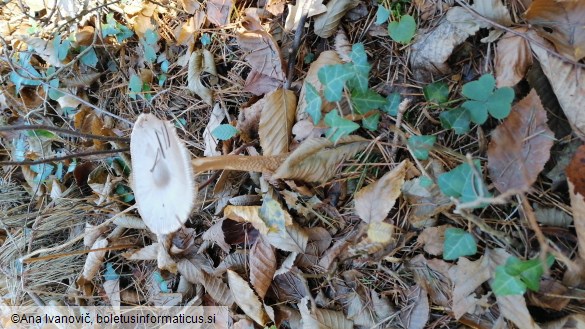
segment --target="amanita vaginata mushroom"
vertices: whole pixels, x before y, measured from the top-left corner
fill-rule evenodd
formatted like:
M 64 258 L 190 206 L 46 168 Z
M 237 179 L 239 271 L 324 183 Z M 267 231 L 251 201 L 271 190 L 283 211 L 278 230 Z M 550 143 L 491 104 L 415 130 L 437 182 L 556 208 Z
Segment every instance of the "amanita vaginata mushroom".
M 143 220 L 150 230 L 157 235 L 168 234 L 178 230 L 188 219 L 193 207 L 197 189 L 195 184 L 191 162 L 191 157 L 184 143 L 178 136 L 174 127 L 169 121 L 161 120 L 150 114 L 140 114 L 132 130 L 130 146 L 132 169 L 131 187 L 134 192 L 137 208 Z

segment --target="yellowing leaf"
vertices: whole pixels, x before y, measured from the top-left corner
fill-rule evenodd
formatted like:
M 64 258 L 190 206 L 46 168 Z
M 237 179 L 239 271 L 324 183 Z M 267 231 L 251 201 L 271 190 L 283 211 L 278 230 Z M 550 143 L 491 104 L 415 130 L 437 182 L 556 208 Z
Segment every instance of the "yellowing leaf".
M 266 99 L 260 115 L 259 131 L 260 143 L 263 151 L 263 155 L 268 156 L 281 155 L 279 154 L 288 153 L 288 148 L 291 140 L 291 132 L 295 117 L 296 107 L 296 96 L 293 91 L 280 88 L 273 92 L 266 95 Z
M 367 235 L 370 240 L 375 243 L 379 243 L 385 245 L 389 244 L 393 239 L 394 225 L 388 223 L 382 222 L 373 222 L 368 225 Z
M 261 236 L 256 239 L 255 245 L 250 250 L 249 262 L 250 270 L 250 281 L 256 292 L 261 299 L 263 299 L 271 284 L 273 276 L 276 270 L 276 256 L 273 247 Z
M 401 193 L 401 189 L 405 178 L 406 172 L 411 163 L 407 160 L 404 160 L 395 168 L 383 176 L 377 181 L 363 188 L 355 194 L 355 208 L 358 215 L 361 219 L 367 223 L 382 222 L 394 205 Z
M 526 39 L 521 36 L 512 34 L 508 32 L 498 41 L 495 59 L 495 72 L 497 87 L 514 86 L 523 79 L 528 69 L 532 64 L 532 53 Z M 518 28 L 514 30 L 520 33 L 524 33 L 528 30 L 525 28 Z
M 546 113 L 536 92 L 532 90 L 526 97 L 514 106 L 509 116 L 492 132 L 492 138 L 488 150 L 488 169 L 497 189 L 503 193 L 510 189 L 527 190 L 536 180 L 550 156 L 550 150 L 553 144 L 554 134 L 548 127 Z
M 248 283 L 234 271 L 228 270 L 228 283 L 235 302 L 245 313 L 247 315 L 260 325 L 263 326 L 270 320 L 265 310 L 263 305 L 250 287 Z
M 224 215 L 225 217 L 238 222 L 246 222 L 251 223 L 253 227 L 257 229 L 260 233 L 265 235 L 269 232 L 269 228 L 263 220 L 259 217 L 260 206 L 238 206 L 228 205 L 224 210 Z
M 366 148 L 370 141 L 358 136 L 348 136 L 339 139 L 335 145 L 329 140 L 325 138 L 316 138 L 308 139 L 299 146 L 295 151 L 291 153 L 277 170 L 272 178 L 291 179 L 298 179 L 310 182 L 325 182 L 334 176 L 340 163 L 354 156 Z
M 314 30 L 316 35 L 323 38 L 327 38 L 333 35 L 337 29 L 338 25 L 345 14 L 350 10 L 358 5 L 360 1 L 352 0 L 332 0 L 327 3 L 327 11 L 324 13 L 316 17 L 314 21 Z
M 188 73 L 188 86 L 189 90 L 193 92 L 199 96 L 203 101 L 209 105 L 213 105 L 213 95 L 211 90 L 204 86 L 201 80 L 201 75 L 203 71 L 203 56 L 201 50 L 197 50 L 192 53 L 189 60 Z

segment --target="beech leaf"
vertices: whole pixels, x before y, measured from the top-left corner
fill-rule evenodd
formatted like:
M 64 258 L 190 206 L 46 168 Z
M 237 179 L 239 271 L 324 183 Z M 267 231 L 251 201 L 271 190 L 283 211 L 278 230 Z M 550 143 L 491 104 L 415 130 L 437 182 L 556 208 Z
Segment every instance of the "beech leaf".
M 488 150 L 488 167 L 490 175 L 497 189 L 503 193 L 510 189 L 527 190 L 536 180 L 550 156 L 550 150 L 554 141 L 554 134 L 548 127 L 546 113 L 536 92 L 532 90 L 526 97 L 515 105 L 509 117 L 493 131 L 492 138 Z
M 257 323 L 263 327 L 269 320 L 268 314 L 266 312 L 263 305 L 247 282 L 235 272 L 231 270 L 228 270 L 228 283 L 235 302 L 244 312 L 247 315 Z
M 263 155 L 268 156 L 280 155 L 288 152 L 289 145 L 291 141 L 291 132 L 295 117 L 296 111 L 296 96 L 293 91 L 287 90 L 280 88 L 265 96 L 266 100 L 262 109 L 260 116 L 260 120 L 258 132 L 260 139 L 260 144 L 263 150 Z
M 257 238 L 255 243 L 250 250 L 249 260 L 250 272 L 250 281 L 256 292 L 261 299 L 263 299 L 268 289 L 272 282 L 272 278 L 276 270 L 276 258 L 273 247 L 261 236 Z
M 327 11 L 314 19 L 314 31 L 316 35 L 322 38 L 327 38 L 333 35 L 337 30 L 338 25 L 345 14 L 351 9 L 355 7 L 360 3 L 356 0 L 331 0 L 326 4 Z
M 364 138 L 357 136 L 348 136 L 338 140 L 335 146 L 331 141 L 325 138 L 314 138 L 308 139 L 290 154 L 274 174 L 272 178 L 291 179 L 297 179 L 309 182 L 325 182 L 334 176 L 340 163 L 354 156 L 366 148 L 369 142 Z
M 411 164 L 408 160 L 404 160 L 397 166 L 374 183 L 370 184 L 358 191 L 355 195 L 355 208 L 358 215 L 363 221 L 367 223 L 382 222 L 386 217 L 388 213 L 393 207 L 397 199 L 400 195 L 402 186 L 404 182 L 407 170 Z

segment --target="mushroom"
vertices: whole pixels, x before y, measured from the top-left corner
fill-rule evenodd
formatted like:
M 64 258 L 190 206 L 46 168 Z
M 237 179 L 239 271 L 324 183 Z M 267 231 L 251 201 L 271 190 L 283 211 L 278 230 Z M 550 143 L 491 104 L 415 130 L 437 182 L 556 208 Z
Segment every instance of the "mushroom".
M 131 134 L 130 148 L 132 168 L 131 179 L 131 187 L 134 192 L 137 209 L 145 223 L 152 232 L 158 235 L 168 234 L 178 230 L 187 220 L 193 208 L 197 190 L 195 183 L 191 162 L 191 157 L 183 141 L 178 136 L 175 128 L 169 121 L 157 119 L 153 114 L 143 113 L 138 117 Z

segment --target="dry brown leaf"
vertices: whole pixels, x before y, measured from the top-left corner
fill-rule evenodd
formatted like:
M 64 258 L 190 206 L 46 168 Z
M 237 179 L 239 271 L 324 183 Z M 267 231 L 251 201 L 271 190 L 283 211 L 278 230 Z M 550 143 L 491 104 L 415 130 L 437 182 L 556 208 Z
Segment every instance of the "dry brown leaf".
M 245 58 L 252 69 L 252 71 L 256 71 L 264 75 L 283 82 L 286 78 L 283 67 L 283 61 L 280 49 L 275 39 L 266 31 L 262 27 L 255 19 L 247 16 L 244 23 L 250 28 L 241 30 L 238 32 L 236 37 L 238 44 L 242 50 L 247 52 Z
M 236 127 L 240 132 L 240 136 L 244 141 L 249 142 L 256 138 L 258 131 L 259 124 L 261 111 L 264 106 L 266 100 L 265 96 L 257 101 L 253 105 L 241 109 L 238 116 L 238 121 Z
M 323 5 L 322 0 L 301 0 L 303 1 L 298 1 L 293 5 L 288 4 L 288 15 L 286 19 L 285 26 L 285 31 L 291 31 L 299 26 L 299 22 L 303 12 L 307 12 L 307 18 L 323 13 L 327 10 L 327 6 Z
M 203 101 L 209 105 L 213 105 L 213 94 L 211 90 L 204 86 L 201 80 L 201 75 L 203 71 L 203 55 L 200 49 L 192 53 L 189 59 L 188 70 L 188 86 L 189 90 L 193 92 L 199 96 Z
M 379 243 L 383 245 L 387 245 L 394 240 L 393 235 L 395 226 L 391 224 L 384 222 L 371 222 L 368 226 L 367 235 L 368 239 L 375 243 Z
M 247 282 L 235 272 L 228 270 L 228 283 L 232 293 L 235 302 L 244 312 L 248 316 L 261 326 L 263 326 L 270 320 L 265 310 L 263 305 Z
M 55 67 L 60 67 L 64 65 L 58 58 L 57 50 L 55 49 L 53 41 L 47 41 L 38 37 L 34 37 L 26 35 L 20 35 L 15 37 L 18 40 L 20 40 L 28 45 L 33 50 L 35 54 L 39 55 L 48 64 Z
M 343 62 L 347 63 L 352 61 L 351 56 L 352 46 L 344 30 L 343 29 L 339 29 L 335 37 L 334 46 L 335 44 L 335 50 Z
M 266 10 L 275 16 L 279 16 L 283 14 L 286 2 L 286 0 L 267 0 L 266 3 Z
M 107 251 L 105 250 L 99 250 L 97 251 L 93 251 L 88 253 L 83 270 L 81 277 L 87 281 L 91 281 L 99 271 L 100 268 L 104 260 L 105 255 Z M 109 243 L 107 239 L 99 239 L 92 245 L 91 250 L 103 249 L 107 247 Z
M 260 115 L 259 130 L 260 144 L 263 151 L 263 155 L 268 156 L 274 156 L 288 153 L 288 149 L 291 141 L 291 131 L 295 119 L 297 98 L 293 91 L 280 88 L 275 91 L 265 96 L 266 100 L 263 107 Z
M 142 248 L 134 251 L 130 251 L 124 254 L 124 258 L 125 257 L 129 260 L 156 260 L 158 255 L 158 251 L 160 247 L 160 243 L 152 243 L 152 244 Z
M 238 206 L 228 205 L 224 210 L 224 216 L 228 218 L 237 222 L 246 223 L 244 222 L 251 223 L 261 234 L 265 235 L 269 233 L 269 228 L 264 221 L 259 215 L 260 206 Z
M 398 165 L 375 182 L 368 185 L 357 192 L 354 197 L 355 201 L 355 210 L 359 217 L 366 223 L 382 222 L 386 217 L 400 195 L 402 186 L 404 182 L 407 170 L 411 164 L 408 160 L 404 160 Z
M 492 21 L 496 22 L 502 25 L 507 26 L 511 25 L 512 21 L 507 7 L 503 4 L 501 0 L 478 0 L 473 3 L 472 7 L 476 12 Z
M 212 242 L 216 244 L 226 253 L 230 251 L 230 246 L 226 243 L 222 226 L 223 226 L 223 219 L 221 219 L 204 232 L 202 236 L 203 240 Z
M 270 231 L 266 235 L 267 241 L 275 247 L 281 250 L 300 253 L 304 253 L 306 249 L 308 241 L 308 236 L 304 228 L 293 222 L 293 224 L 285 227 L 285 230 L 279 230 L 278 232 Z
M 329 140 L 325 138 L 319 138 L 309 139 L 304 142 L 295 150 L 291 153 L 277 170 L 272 178 L 291 179 L 297 179 L 309 182 L 325 182 L 332 178 L 337 170 L 340 163 L 354 156 L 366 148 L 370 141 L 358 136 L 348 136 L 338 139 L 336 146 Z
M 236 252 L 227 255 L 222 261 L 214 270 L 212 274 L 216 276 L 220 276 L 228 270 L 232 270 L 237 272 L 242 273 L 246 272 L 248 265 L 248 253 L 245 253 L 236 251 Z
M 61 82 L 65 87 L 69 88 L 84 87 L 88 87 L 92 84 L 98 80 L 98 78 L 104 73 L 98 72 L 93 73 L 77 74 L 68 77 L 61 80 Z M 68 95 L 64 94 L 60 99 Z M 70 92 L 75 95 L 76 91 Z M 68 90 L 63 90 L 66 91 Z
M 578 239 L 578 251 L 582 260 L 585 260 L 585 178 L 585 145 L 581 145 L 578 149 L 567 168 L 567 180 L 569 185 L 569 189 L 573 214 L 573 220 Z
M 218 304 L 226 306 L 231 306 L 234 302 L 229 288 L 221 279 L 214 276 L 201 269 L 205 267 L 203 262 L 196 259 L 190 260 L 182 259 L 178 261 L 177 266 L 178 272 L 190 282 L 196 284 L 201 283 L 207 292 Z
M 555 0 L 534 0 L 526 13 L 526 17 L 532 26 L 536 27 L 539 34 L 553 43 L 559 52 L 574 60 L 579 60 L 585 57 L 585 2 L 578 0 L 559 1 Z
M 430 312 L 428 298 L 426 290 L 419 285 L 411 286 L 407 292 L 409 312 L 401 313 L 401 319 L 403 324 L 405 328 L 414 329 L 423 329 L 428 321 Z
M 585 328 L 585 314 L 571 314 L 560 319 L 545 323 L 542 326 L 543 329 L 580 329 Z
M 434 256 L 438 256 L 443 253 L 444 237 L 446 229 L 452 227 L 451 225 L 443 225 L 436 227 L 428 227 L 424 229 L 417 239 L 417 242 L 423 244 L 424 251 Z
M 103 288 L 109 301 L 109 305 L 110 305 L 115 308 L 113 309 L 117 309 L 119 308 L 121 303 L 120 288 L 120 282 L 119 278 L 114 280 L 105 280 L 103 283 Z
M 301 329 L 353 329 L 354 325 L 352 321 L 348 320 L 342 312 L 324 309 L 315 308 L 315 314 L 311 313 L 307 306 L 308 297 L 304 297 L 299 304 L 299 309 L 301 314 L 303 327 Z
M 550 152 L 554 139 L 554 134 L 548 127 L 546 113 L 535 90 L 532 90 L 528 95 L 514 106 L 510 114 L 492 133 L 492 138 L 487 152 L 488 156 L 488 167 L 492 180 L 499 191 L 503 193 L 511 189 L 526 190 L 535 182 L 539 174 L 543 169 L 550 156 Z
M 327 11 L 314 19 L 314 30 L 315 34 L 322 38 L 328 38 L 334 34 L 343 17 L 350 10 L 358 5 L 360 1 L 354 0 L 331 0 L 326 4 Z
M 255 95 L 260 96 L 271 92 L 283 86 L 283 80 L 275 78 L 271 76 L 263 74 L 253 69 L 248 75 L 244 84 L 244 89 L 243 91 L 252 93 Z
M 296 119 L 298 121 L 304 120 L 308 117 L 308 113 L 306 113 L 307 102 L 306 101 L 306 84 L 309 83 L 318 91 L 322 99 L 322 111 L 327 111 L 332 109 L 336 104 L 327 102 L 323 95 L 323 91 L 324 87 L 318 78 L 318 72 L 323 66 L 330 65 L 341 64 L 342 62 L 338 55 L 335 51 L 324 51 L 319 56 L 310 66 L 305 77 L 304 82 L 299 95 L 299 102 L 297 110 Z
M 221 154 L 217 149 L 218 144 L 218 140 L 213 137 L 211 133 L 214 129 L 218 127 L 225 118 L 225 111 L 220 107 L 219 103 L 216 103 L 212 111 L 207 125 L 203 133 L 203 137 L 205 144 L 204 157 L 217 156 Z
M 452 7 L 447 13 L 437 26 L 432 28 L 429 32 L 419 34 L 411 46 L 411 51 L 410 62 L 412 67 L 425 73 L 422 77 L 426 76 L 426 72 L 446 73 L 450 67 L 445 63 L 451 55 L 455 47 L 464 42 L 470 36 L 475 34 L 481 27 L 476 20 L 468 11 L 461 7 Z M 436 41 L 441 39 L 441 43 Z
M 147 227 L 143 220 L 140 218 L 135 216 L 125 214 L 117 215 L 115 219 L 114 217 L 113 223 L 118 226 L 123 228 L 134 229 L 147 229 Z
M 229 20 L 232 8 L 232 0 L 209 0 L 205 2 L 206 4 L 207 17 L 209 21 L 219 27 L 222 27 L 229 24 Z
M 497 43 L 495 59 L 495 74 L 497 87 L 514 86 L 523 79 L 529 68 L 532 64 L 532 53 L 529 45 L 524 37 L 507 32 Z M 528 28 L 517 28 L 513 30 L 520 33 L 525 33 Z
M 416 283 L 425 288 L 429 294 L 431 301 L 435 304 L 445 307 L 452 307 L 452 283 L 450 279 L 449 271 L 454 265 L 446 262 L 441 259 L 426 259 L 422 253 L 409 260 L 408 266 L 414 271 L 414 278 Z
M 263 300 L 268 289 L 272 282 L 272 278 L 276 270 L 276 258 L 273 247 L 263 238 L 260 236 L 256 241 L 250 251 L 249 261 L 250 271 L 250 282 L 254 288 L 258 296 Z
M 470 261 L 464 257 L 460 257 L 458 263 L 449 270 L 449 274 L 453 284 L 453 301 L 452 310 L 456 319 L 460 319 L 464 314 L 469 313 L 473 314 L 479 300 L 476 296 L 475 290 L 492 276 L 489 269 L 489 258 L 483 255 L 478 261 Z
M 573 129 L 573 132 L 583 140 L 585 140 L 585 117 L 582 111 L 582 104 L 585 104 L 585 85 L 582 81 L 585 74 L 585 69 L 575 66 L 563 61 L 557 57 L 552 55 L 544 48 L 532 41 L 530 44 L 533 51 L 541 65 L 543 71 L 551 85 L 562 109 Z M 541 45 L 546 45 L 546 41 L 539 37 L 534 33 L 529 33 L 530 38 L 537 40 Z M 551 49 L 549 45 L 547 49 Z

